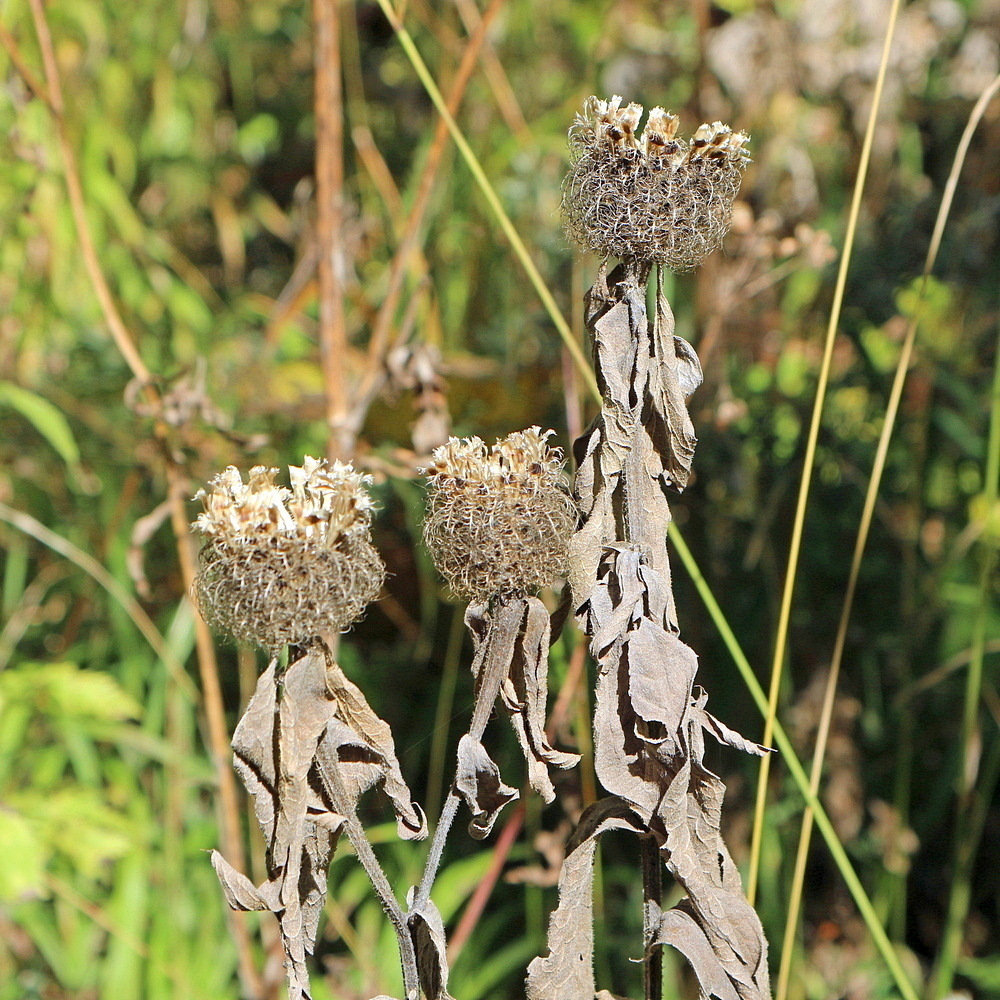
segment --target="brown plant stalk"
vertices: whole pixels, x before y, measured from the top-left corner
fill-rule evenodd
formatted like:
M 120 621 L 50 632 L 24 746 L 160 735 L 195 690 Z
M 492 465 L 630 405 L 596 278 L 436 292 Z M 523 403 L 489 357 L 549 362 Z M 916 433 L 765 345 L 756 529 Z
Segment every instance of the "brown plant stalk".
M 343 239 L 344 211 L 343 119 L 344 111 L 341 80 L 340 23 L 342 5 L 340 0 L 313 0 L 313 20 L 315 35 L 315 110 L 317 137 L 316 154 L 316 179 L 320 354 L 325 388 L 328 441 L 327 453 L 330 460 L 346 460 L 352 457 L 356 439 L 346 425 L 350 406 L 346 377 L 347 339 L 344 306 L 344 287 L 347 264 Z

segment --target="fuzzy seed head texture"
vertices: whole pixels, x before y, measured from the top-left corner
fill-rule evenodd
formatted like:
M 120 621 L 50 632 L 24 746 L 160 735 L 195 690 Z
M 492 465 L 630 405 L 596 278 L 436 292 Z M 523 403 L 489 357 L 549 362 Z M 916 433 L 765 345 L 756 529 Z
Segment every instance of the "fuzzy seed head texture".
M 327 631 L 342 631 L 355 621 L 378 594 L 385 577 L 385 566 L 369 538 L 373 504 L 364 487 L 371 481 L 348 465 L 305 457 L 302 467 L 289 466 L 290 488 L 275 484 L 278 468 L 252 467 L 245 485 L 236 467 L 227 468 L 196 494 L 206 508 L 191 525 L 205 540 L 194 585 L 194 596 L 205 621 L 214 628 L 274 652 L 287 644 L 303 644 Z
M 637 132 L 644 108 L 632 102 L 622 109 L 620 95 L 606 101 L 591 96 L 569 130 L 572 164 L 564 182 L 562 202 L 568 236 L 581 248 L 605 258 L 611 256 L 665 265 L 676 272 L 695 269 L 720 243 L 730 227 L 733 203 L 750 157 L 745 147 L 750 137 L 719 122 L 701 125 L 689 141 L 677 136 L 678 117 L 657 106 L 650 111 L 641 137 Z
M 477 437 L 462 439 L 452 438 L 433 452 L 430 465 L 423 471 L 430 483 L 423 537 L 436 565 L 456 597 L 482 603 L 496 597 L 507 598 L 536 592 L 566 573 L 568 544 L 576 525 L 577 510 L 564 481 L 562 452 L 546 444 L 553 431 L 542 432 L 538 426 L 508 435 L 489 448 Z

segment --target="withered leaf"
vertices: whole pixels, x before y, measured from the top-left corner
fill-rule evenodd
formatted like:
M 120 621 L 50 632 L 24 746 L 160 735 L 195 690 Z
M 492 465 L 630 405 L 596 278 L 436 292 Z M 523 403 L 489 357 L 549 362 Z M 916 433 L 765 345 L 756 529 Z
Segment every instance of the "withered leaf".
M 501 688 L 504 703 L 528 766 L 528 775 L 531 786 L 549 803 L 555 798 L 555 791 L 547 770 L 548 765 L 563 768 L 573 767 L 580 760 L 579 755 L 557 751 L 549 743 L 544 730 L 547 693 L 548 656 L 550 641 L 550 620 L 548 611 L 539 599 L 533 597 L 526 600 L 526 610 L 517 642 L 509 676 Z
M 692 691 L 692 700 L 689 710 L 690 718 L 713 736 L 718 742 L 753 755 L 762 756 L 774 752 L 772 748 L 766 747 L 749 740 L 725 725 L 704 709 L 708 698 L 707 692 L 698 685 L 694 685 Z M 697 754 L 699 760 L 703 751 Z
M 659 760 L 678 752 L 681 724 L 688 709 L 697 663 L 695 653 L 660 623 L 664 583 L 659 574 L 643 564 L 640 554 L 626 547 L 607 546 L 602 560 L 598 583 L 589 602 L 587 627 L 593 634 L 591 649 L 599 668 L 595 710 L 595 766 L 604 788 L 631 803 L 648 823 L 663 792 L 655 773 L 659 769 L 650 753 L 655 746 Z
M 421 900 L 414 905 L 415 891 L 411 889 L 407 899 L 409 907 L 408 916 L 410 932 L 413 940 L 421 988 L 427 1000 L 452 1000 L 447 988 L 448 982 L 447 944 L 443 920 L 436 906 L 429 898 Z
M 326 880 L 330 858 L 346 814 L 353 813 L 358 797 L 376 782 L 382 781 L 396 809 L 400 834 L 410 838 L 426 835 L 425 821 L 402 779 L 388 726 L 373 713 L 363 695 L 328 658 L 326 646 L 311 647 L 279 677 L 275 660 L 262 676 L 233 738 L 235 767 L 255 800 L 256 815 L 265 838 L 268 879 L 258 887 L 215 852 L 211 858 L 230 905 L 238 909 L 267 909 L 277 914 L 285 953 L 290 998 L 306 1000 L 311 996 L 305 956 L 312 952 L 326 895 Z
M 708 941 L 703 931 L 688 913 L 676 908 L 663 914 L 654 945 L 668 944 L 680 951 L 691 965 L 698 979 L 701 998 L 716 997 L 720 1000 L 739 1000 L 739 996 Z
M 650 332 L 645 305 L 645 275 L 634 267 L 618 267 L 607 280 L 602 272 L 588 296 L 588 322 L 594 338 L 594 357 L 603 398 L 602 411 L 588 432 L 574 447 L 579 467 L 574 487 L 583 521 L 570 546 L 571 566 L 568 577 L 578 611 L 592 598 L 603 546 L 627 541 L 644 551 L 647 565 L 663 576 L 664 626 L 676 630 L 665 532 L 671 516 L 665 488 L 684 485 L 695 441 L 684 401 L 684 389 L 694 378 L 686 352 L 680 360 L 672 334 L 664 340 L 656 327 Z
M 282 679 L 280 695 L 274 660 L 264 673 L 233 738 L 236 769 L 255 798 L 255 810 L 265 838 L 268 880 L 257 888 L 215 852 L 211 858 L 231 907 L 272 910 L 278 916 L 285 953 L 290 999 L 311 997 L 305 956 L 312 951 L 326 892 L 326 875 L 340 820 L 323 800 L 318 799 L 309 782 L 318 743 L 335 709 L 326 682 L 326 658 L 323 649 L 313 649 L 289 666 Z
M 728 852 L 720 832 L 721 810 L 725 788 L 720 779 L 691 757 L 686 757 L 682 766 L 667 786 L 658 815 L 666 831 L 664 850 L 668 868 L 689 895 L 682 907 L 699 927 L 742 1000 L 769 1000 L 770 990 L 767 966 L 767 944 L 758 916 L 743 895 L 739 873 Z M 692 720 L 688 729 L 701 732 L 700 724 Z
M 476 839 L 483 839 L 489 834 L 502 808 L 509 802 L 519 798 L 518 790 L 502 783 L 498 767 L 491 759 L 480 741 L 475 739 L 469 734 L 465 734 L 459 742 L 458 755 L 458 765 L 455 782 L 456 789 L 474 816 L 469 827 L 469 834 Z
M 650 433 L 662 462 L 661 467 L 653 470 L 653 475 L 662 475 L 664 484 L 680 492 L 688 484 L 697 438 L 686 405 L 687 399 L 703 381 L 702 367 L 696 353 L 686 341 L 674 335 L 674 317 L 661 287 L 657 292 L 655 324 L 651 335 L 655 360 L 650 394 L 655 418 L 649 421 Z
M 246 876 L 231 866 L 219 851 L 213 850 L 211 854 L 211 862 L 222 885 L 229 906 L 234 910 L 249 911 L 276 911 L 279 906 L 273 883 L 266 882 L 259 888 Z
M 427 835 L 426 820 L 420 807 L 414 802 L 402 775 L 390 728 L 370 707 L 362 691 L 349 680 L 337 664 L 330 662 L 326 678 L 335 706 L 335 714 L 318 748 L 318 762 L 321 767 L 334 766 L 332 760 L 338 761 L 342 779 L 354 806 L 362 793 L 380 780 L 396 811 L 398 835 L 404 839 L 421 839 Z M 335 748 L 335 756 L 330 752 Z
M 527 763 L 530 785 L 550 803 L 556 794 L 547 770 L 548 765 L 564 768 L 573 766 L 579 759 L 578 755 L 557 751 L 549 743 L 544 730 L 551 623 L 548 611 L 539 599 L 532 597 L 503 600 L 493 612 L 485 605 L 470 605 L 464 618 L 473 638 L 475 653 L 472 668 L 476 683 L 476 707 L 465 747 L 465 757 L 460 743 L 457 789 L 486 807 L 497 794 L 507 795 L 492 760 L 482 771 L 484 800 L 475 790 L 477 783 L 471 780 L 470 765 L 482 765 L 481 755 L 486 753 L 480 742 L 494 699 L 500 695 Z M 477 836 L 485 836 L 492 824 L 479 816 L 470 829 Z
M 610 829 L 621 829 L 642 832 L 642 824 L 625 803 L 614 795 L 587 807 L 568 846 L 559 880 L 559 902 L 549 921 L 547 943 L 549 956 L 535 958 L 529 965 L 527 979 L 527 1000 L 589 1000 L 594 996 L 592 895 L 593 891 L 593 865 L 596 846 L 601 834 Z
M 676 751 L 676 735 L 688 705 L 689 692 L 697 669 L 697 656 L 674 634 L 644 618 L 628 636 L 625 648 L 629 678 L 629 692 L 632 708 L 637 718 L 636 735 L 652 743 L 660 743 L 668 754 Z

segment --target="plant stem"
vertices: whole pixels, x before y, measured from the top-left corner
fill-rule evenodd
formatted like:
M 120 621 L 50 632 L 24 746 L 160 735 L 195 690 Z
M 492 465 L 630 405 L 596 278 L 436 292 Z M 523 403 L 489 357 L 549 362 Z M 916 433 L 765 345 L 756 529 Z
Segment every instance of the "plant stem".
M 336 747 L 329 745 L 329 766 L 317 768 L 335 811 L 345 818 L 343 828 L 369 878 L 376 893 L 396 933 L 402 968 L 406 1000 L 419 1000 L 419 980 L 414 946 L 405 915 L 380 864 L 344 785 L 340 770 Z
M 644 907 L 644 987 L 646 1000 L 661 1000 L 663 982 L 662 945 L 653 945 L 660 928 L 662 893 L 662 863 L 659 849 L 655 837 L 649 834 L 640 836 L 640 846 Z
M 489 624 L 486 636 L 477 652 L 472 668 L 478 679 L 473 716 L 468 735 L 477 742 L 481 740 L 509 667 L 509 658 L 497 655 L 497 648 L 510 648 L 512 642 L 504 642 L 505 637 L 514 636 L 523 619 L 526 602 L 522 599 L 515 599 L 501 604 Z M 441 861 L 445 844 L 456 815 L 461 798 L 454 781 L 435 830 L 424 872 L 411 904 L 411 911 L 428 899 Z
M 347 425 L 349 401 L 345 377 L 347 338 L 344 310 L 344 277 L 346 266 L 343 244 L 344 193 L 343 134 L 344 111 L 341 82 L 340 35 L 340 0 L 312 0 L 315 37 L 316 180 L 319 304 L 319 334 L 322 367 L 326 397 L 327 449 L 329 459 L 350 459 L 354 450 L 354 438 Z

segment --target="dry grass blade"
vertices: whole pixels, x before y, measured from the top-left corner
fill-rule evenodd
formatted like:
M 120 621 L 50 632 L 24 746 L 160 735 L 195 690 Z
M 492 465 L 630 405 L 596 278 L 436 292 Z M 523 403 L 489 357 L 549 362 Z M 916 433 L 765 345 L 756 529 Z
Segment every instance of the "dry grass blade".
M 315 34 L 315 101 L 317 140 L 316 153 L 316 182 L 319 295 L 319 332 L 321 361 L 326 393 L 326 410 L 329 460 L 347 460 L 353 456 L 355 440 L 347 425 L 349 402 L 345 376 L 347 349 L 346 322 L 344 308 L 344 278 L 346 266 L 343 241 L 344 201 L 343 126 L 344 112 L 341 87 L 340 20 L 344 9 L 353 9 L 333 0 L 315 0 L 312 5 Z

